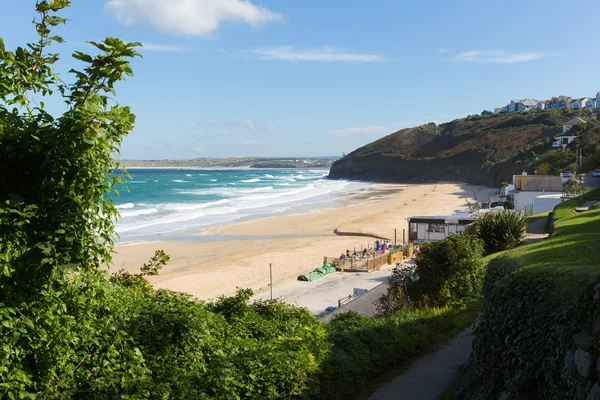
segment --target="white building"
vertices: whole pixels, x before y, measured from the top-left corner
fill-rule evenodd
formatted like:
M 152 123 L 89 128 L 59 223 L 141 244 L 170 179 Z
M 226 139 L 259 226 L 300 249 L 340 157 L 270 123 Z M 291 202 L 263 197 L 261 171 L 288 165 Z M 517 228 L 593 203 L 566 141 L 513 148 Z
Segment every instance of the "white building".
M 577 138 L 577 136 L 569 135 L 562 135 L 554 138 L 554 141 L 552 142 L 552 146 L 554 149 L 565 148 L 572 142 Z
M 554 210 L 556 206 L 564 201 L 564 198 L 562 194 L 551 194 L 549 195 L 544 195 L 538 196 L 534 199 L 533 208 L 533 214 L 538 214 L 543 213 Z
M 563 135 L 565 135 L 572 127 L 581 123 L 585 123 L 586 121 L 578 117 L 577 117 L 568 121 L 563 124 Z
M 563 183 L 561 176 L 543 175 L 514 175 L 513 177 L 514 193 L 513 191 L 514 205 L 516 210 L 527 210 L 532 212 L 536 197 L 545 195 L 562 194 Z
M 461 234 L 466 228 L 466 227 L 477 219 L 477 214 L 473 214 L 469 212 L 460 212 L 449 216 L 417 216 L 408 218 L 409 232 L 409 241 L 418 243 L 427 242 L 433 242 L 444 239 L 450 234 Z
M 595 107 L 596 109 L 600 109 L 600 92 L 597 92 L 596 97 L 596 102 Z
M 575 99 L 570 102 L 570 108 L 573 109 L 581 109 L 585 108 L 590 100 L 589 98 L 585 97 L 586 98 Z

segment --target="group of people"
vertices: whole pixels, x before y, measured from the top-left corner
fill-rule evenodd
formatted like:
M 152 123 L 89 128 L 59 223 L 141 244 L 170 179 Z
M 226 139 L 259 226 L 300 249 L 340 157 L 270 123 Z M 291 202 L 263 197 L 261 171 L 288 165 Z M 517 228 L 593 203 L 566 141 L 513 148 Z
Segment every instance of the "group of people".
M 389 251 L 390 247 L 390 243 L 387 241 L 383 241 L 377 240 L 375 243 L 375 247 L 370 251 L 365 247 L 361 252 L 346 250 L 346 254 L 341 254 L 340 258 L 341 260 L 352 259 L 365 259 L 375 254 L 385 254 Z

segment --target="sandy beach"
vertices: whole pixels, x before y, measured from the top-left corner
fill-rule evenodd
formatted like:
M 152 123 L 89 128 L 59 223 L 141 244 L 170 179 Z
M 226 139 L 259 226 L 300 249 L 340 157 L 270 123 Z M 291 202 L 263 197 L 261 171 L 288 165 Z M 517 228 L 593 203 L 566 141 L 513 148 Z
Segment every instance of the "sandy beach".
M 212 241 L 203 240 L 184 242 L 154 242 L 117 247 L 111 270 L 123 269 L 134 272 L 153 255 L 156 249 L 163 249 L 172 259 L 158 276 L 149 278 L 154 287 L 186 292 L 201 299 L 209 299 L 234 293 L 237 288 L 250 288 L 256 291 L 266 290 L 269 280 L 269 263 L 272 263 L 274 284 L 295 280 L 297 276 L 321 265 L 324 256 L 336 257 L 347 250 L 359 249 L 376 240 L 370 237 L 336 235 L 333 231 L 377 236 L 394 240 L 394 228 L 398 233 L 398 240 L 402 241 L 402 230 L 407 228 L 406 217 L 421 215 L 448 215 L 456 211 L 466 210 L 469 202 L 486 200 L 494 194 L 494 189 L 463 184 L 444 183 L 435 185 L 403 185 L 379 184 L 370 189 L 349 193 L 337 200 L 341 207 L 317 210 L 306 214 L 279 216 L 244 221 L 211 228 L 203 234 L 227 239 Z

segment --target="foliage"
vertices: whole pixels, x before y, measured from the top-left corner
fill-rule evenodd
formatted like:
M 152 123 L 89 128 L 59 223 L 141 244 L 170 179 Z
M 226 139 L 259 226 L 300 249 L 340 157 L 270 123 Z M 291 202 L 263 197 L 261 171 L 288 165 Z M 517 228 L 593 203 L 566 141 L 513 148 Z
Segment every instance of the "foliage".
M 582 171 L 585 172 L 594 170 L 600 167 L 600 147 L 597 147 L 596 149 L 583 159 L 582 167 Z
M 527 220 L 525 216 L 516 211 L 510 210 L 502 211 L 491 211 L 484 214 L 477 220 L 467 228 L 467 231 L 478 237 L 483 241 L 486 253 L 490 254 L 500 251 L 511 249 L 519 245 L 526 236 Z
M 536 175 L 549 175 L 551 172 L 552 168 L 550 164 L 546 162 L 541 162 L 543 163 L 538 164 L 536 168 Z
M 547 152 L 541 155 L 538 162 L 534 165 L 534 169 L 536 169 L 538 175 L 557 175 L 564 171 L 572 169 L 572 165 L 575 160 L 575 154 L 571 149 L 567 148 L 565 149 L 559 149 L 553 152 Z M 543 172 L 540 172 L 540 168 L 542 168 Z
M 587 188 L 583 185 L 577 182 L 576 178 L 572 178 L 563 184 L 563 191 L 569 193 L 584 193 L 590 189 Z
M 75 77 L 74 83 L 67 84 L 53 72 L 52 66 L 59 58 L 57 54 L 45 53 L 51 44 L 63 42 L 59 36 L 51 36 L 50 28 L 65 22 L 56 12 L 69 5 L 69 0 L 40 1 L 35 8 L 40 18 L 35 24 L 40 40 L 10 52 L 0 43 L 0 234 L 3 239 L 0 243 L 0 301 L 4 302 L 36 292 L 46 284 L 59 266 L 62 274 L 70 270 L 90 270 L 110 261 L 114 232 L 113 225 L 117 212 L 109 196 L 122 177 L 111 174 L 117 165 L 113 158 L 122 139 L 133 126 L 134 118 L 129 109 L 115 103 L 109 96 L 114 94 L 114 84 L 132 74 L 127 59 L 139 56 L 135 49 L 138 43 L 125 43 L 118 39 L 108 38 L 101 42 L 89 42 L 101 52 L 94 57 L 77 51 L 72 56 L 86 65 L 82 71 L 70 70 Z M 68 108 L 60 117 L 55 117 L 44 110 L 44 101 L 50 97 L 62 97 Z
M 573 379 L 572 370 L 565 366 L 566 353 L 574 349 L 573 336 L 589 328 L 600 311 L 600 303 L 592 298 L 592 286 L 600 280 L 600 274 L 597 267 L 600 238 L 600 211 L 598 207 L 581 214 L 574 214 L 573 209 L 581 203 L 599 197 L 600 190 L 595 190 L 575 199 L 559 204 L 552 215 L 554 223 L 554 232 L 549 238 L 539 243 L 519 247 L 503 253 L 489 263 L 483 290 L 484 304 L 477 328 L 471 371 L 467 372 L 464 384 L 463 398 L 468 399 L 496 398 L 497 394 L 505 390 L 511 391 L 513 398 L 542 399 L 559 398 L 573 398 L 579 381 Z
M 382 294 L 375 302 L 375 304 L 378 314 L 384 316 L 389 316 L 400 310 L 411 306 L 408 287 L 413 283 L 414 277 L 414 273 L 411 266 L 399 263 L 392 269 L 392 273 L 388 280 L 389 286 L 385 294 Z
M 322 365 L 322 370 L 318 377 L 317 385 L 311 390 L 311 397 L 319 399 L 346 399 L 354 397 L 375 379 L 413 359 L 429 347 L 445 337 L 444 333 L 451 332 L 457 329 L 463 329 L 471 323 L 471 317 L 463 324 L 460 317 L 465 311 L 458 308 L 425 308 L 418 310 L 403 309 L 385 318 L 371 318 L 351 312 L 341 313 L 325 326 L 332 346 L 329 355 Z
M 154 398 L 215 398 L 282 399 L 297 396 L 304 392 L 311 376 L 317 369 L 327 352 L 328 346 L 324 327 L 308 311 L 275 301 L 247 303 L 253 291 L 242 290 L 232 297 L 223 297 L 209 305 L 193 299 L 189 295 L 162 290 L 140 290 L 129 288 L 129 295 L 135 300 L 126 313 L 133 316 L 126 329 L 139 348 L 154 379 L 147 384 Z
M 140 269 L 140 273 L 136 274 L 132 274 L 129 272 L 122 269 L 111 275 L 109 279 L 110 282 L 126 287 L 140 285 L 148 288 L 152 287 L 144 277 L 149 276 L 158 275 L 158 271 L 164 266 L 165 266 L 170 258 L 169 256 L 165 254 L 163 250 L 156 250 L 154 256 L 150 259 L 148 263 L 144 263 Z
M 472 235 L 451 235 L 443 240 L 431 243 L 424 243 L 416 257 L 416 273 L 418 280 L 414 285 L 417 292 L 422 296 L 426 296 L 434 305 L 461 304 L 477 298 L 480 294 L 483 277 L 485 272 L 481 260 L 484 253 L 483 241 Z

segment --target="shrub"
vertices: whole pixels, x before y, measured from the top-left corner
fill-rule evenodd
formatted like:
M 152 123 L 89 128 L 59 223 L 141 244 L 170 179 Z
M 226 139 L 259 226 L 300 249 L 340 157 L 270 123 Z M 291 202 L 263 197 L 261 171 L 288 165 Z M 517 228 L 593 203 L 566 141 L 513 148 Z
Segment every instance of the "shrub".
M 491 211 L 484 214 L 476 221 L 468 227 L 467 231 L 483 240 L 485 250 L 488 254 L 513 248 L 520 244 L 526 235 L 526 228 L 527 224 L 526 217 L 520 213 L 510 210 L 502 211 Z
M 441 334 L 451 331 L 458 326 L 457 317 L 459 310 L 445 307 L 415 310 L 403 309 L 386 318 L 371 318 L 351 312 L 339 314 L 325 326 L 332 346 L 329 355 L 322 365 L 321 372 L 311 394 L 312 399 L 347 399 L 354 398 L 377 378 L 411 360 L 438 340 Z
M 476 298 L 480 296 L 484 270 L 481 259 L 484 254 L 483 242 L 473 235 L 464 235 L 451 235 L 445 239 L 434 243 L 424 243 L 416 257 L 416 273 L 418 280 L 414 285 L 421 295 L 426 297 L 436 305 L 459 304 Z

